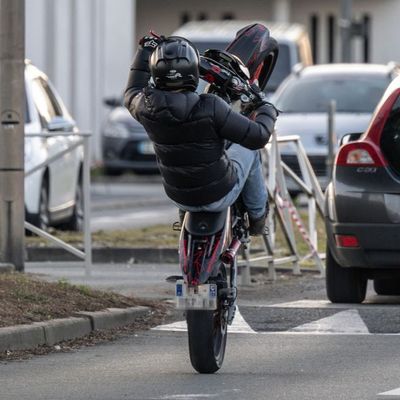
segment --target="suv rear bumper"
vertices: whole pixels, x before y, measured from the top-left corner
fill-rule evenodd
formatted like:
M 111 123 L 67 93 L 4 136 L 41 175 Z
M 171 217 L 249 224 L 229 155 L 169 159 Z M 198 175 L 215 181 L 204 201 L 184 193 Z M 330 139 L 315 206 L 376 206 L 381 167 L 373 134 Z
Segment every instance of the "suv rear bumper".
M 340 265 L 344 267 L 383 268 L 400 268 L 400 224 L 385 224 L 341 223 L 333 222 L 329 219 L 325 219 L 326 229 L 328 244 L 333 256 Z M 335 240 L 335 234 L 350 235 L 356 235 L 360 246 L 356 248 L 351 248 L 337 247 Z

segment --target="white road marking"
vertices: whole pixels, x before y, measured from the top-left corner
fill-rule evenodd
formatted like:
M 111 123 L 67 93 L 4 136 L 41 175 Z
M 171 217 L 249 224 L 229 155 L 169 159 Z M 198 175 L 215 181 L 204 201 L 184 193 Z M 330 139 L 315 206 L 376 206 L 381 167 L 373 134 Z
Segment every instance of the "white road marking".
M 303 324 L 286 331 L 261 331 L 257 332 L 252 329 L 242 316 L 238 310 L 233 323 L 228 329 L 228 333 L 244 333 L 270 335 L 362 335 L 385 336 L 399 336 L 400 333 L 370 333 L 366 325 L 356 309 L 349 309 L 337 313 L 329 317 L 323 318 L 309 323 Z M 326 301 L 314 301 L 302 300 L 297 302 L 276 304 L 268 307 L 282 307 L 282 304 L 289 308 L 322 308 L 314 304 L 327 303 Z M 186 321 L 179 321 L 174 323 L 155 327 L 154 330 L 164 331 L 187 332 Z
M 377 396 L 378 399 L 387 399 L 391 400 L 400 399 L 400 388 L 399 388 L 385 392 L 379 393 Z
M 231 326 L 228 327 L 228 333 L 245 333 L 256 334 L 256 332 L 249 326 L 240 313 L 237 308 L 234 320 Z M 187 332 L 187 326 L 186 321 L 179 321 L 171 324 L 161 325 L 152 329 L 156 330 L 167 331 L 183 332 Z
M 199 399 L 208 398 L 214 398 L 219 396 L 219 394 L 178 394 L 176 395 L 166 395 L 162 397 L 157 398 L 157 399 L 164 400 L 178 400 L 182 399 L 183 400 L 190 399 L 194 399 L 201 398 Z
M 299 301 L 288 302 L 262 306 L 262 307 L 293 308 L 333 308 L 348 309 L 350 304 L 334 304 L 327 300 L 297 300 Z
M 215 393 L 207 394 L 203 393 L 189 394 L 180 394 L 166 395 L 159 397 L 151 399 L 154 400 L 181 400 L 179 399 L 186 400 L 184 399 L 211 398 L 220 397 L 222 393 L 223 394 L 232 393 L 237 393 L 242 391 L 239 389 L 226 389 L 219 393 Z
M 289 332 L 303 332 L 321 334 L 361 334 L 369 334 L 369 330 L 360 316 L 357 310 L 353 309 L 339 312 L 329 317 L 324 318 L 292 328 Z

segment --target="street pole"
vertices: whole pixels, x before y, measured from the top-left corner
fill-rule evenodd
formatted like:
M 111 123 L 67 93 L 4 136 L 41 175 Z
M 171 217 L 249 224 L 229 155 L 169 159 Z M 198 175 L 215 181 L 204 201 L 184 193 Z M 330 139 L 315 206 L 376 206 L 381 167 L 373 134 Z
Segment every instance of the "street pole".
M 341 53 L 342 57 L 341 61 L 346 63 L 347 62 L 351 62 L 351 40 L 352 34 L 351 36 L 352 20 L 352 0 L 341 0 L 341 14 L 339 23 L 340 27 L 341 37 Z
M 328 182 L 332 179 L 333 167 L 334 160 L 335 154 L 335 148 L 337 140 L 336 137 L 335 128 L 336 100 L 331 100 L 329 104 L 328 117 L 328 156 L 326 162 Z
M 17 271 L 24 271 L 24 123 L 25 119 L 24 108 L 24 90 L 25 20 L 25 0 L 0 0 L 0 263 L 13 265 Z

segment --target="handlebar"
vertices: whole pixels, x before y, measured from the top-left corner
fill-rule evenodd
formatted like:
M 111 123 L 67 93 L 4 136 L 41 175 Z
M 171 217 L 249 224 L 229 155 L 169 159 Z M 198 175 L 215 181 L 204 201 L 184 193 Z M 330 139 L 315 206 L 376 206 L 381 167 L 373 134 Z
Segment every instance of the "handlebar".
M 265 95 L 257 86 L 242 78 L 239 74 L 214 60 L 205 56 L 200 56 L 200 61 L 199 65 L 200 77 L 212 85 L 223 95 L 228 95 L 230 100 L 240 100 L 244 103 L 251 103 L 257 105 L 265 101 Z

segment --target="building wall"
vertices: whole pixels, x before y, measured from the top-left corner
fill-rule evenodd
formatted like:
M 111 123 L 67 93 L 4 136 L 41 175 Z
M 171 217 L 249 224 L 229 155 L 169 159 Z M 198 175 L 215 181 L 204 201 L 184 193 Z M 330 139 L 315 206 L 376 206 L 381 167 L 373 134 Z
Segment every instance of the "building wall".
M 311 35 L 311 15 L 317 16 L 319 21 L 318 34 L 318 63 L 328 62 L 328 27 L 327 20 L 330 15 L 335 18 L 336 26 L 334 39 L 334 61 L 339 62 L 341 58 L 340 33 L 337 25 L 340 17 L 340 0 L 325 0 L 316 2 L 315 0 L 249 0 L 245 3 L 241 0 L 221 0 L 217 2 L 212 0 L 137 0 L 137 12 L 136 37 L 138 38 L 148 33 L 150 28 L 159 33 L 169 35 L 182 23 L 184 13 L 193 21 L 205 15 L 208 19 L 222 19 L 225 13 L 231 13 L 236 19 L 265 20 L 285 20 L 305 24 Z M 400 0 L 353 0 L 353 17 L 359 19 L 368 14 L 371 18 L 370 57 L 370 62 L 383 63 L 393 60 L 400 62 L 400 48 L 397 44 L 397 35 L 398 17 L 400 13 Z M 352 43 L 353 61 L 363 61 L 363 42 L 361 38 L 353 38 Z
M 134 17 L 135 2 L 131 0 L 118 0 L 118 8 L 114 0 L 26 0 L 26 55 L 32 62 L 46 73 L 53 82 L 82 131 L 93 131 L 93 154 L 95 162 L 101 160 L 100 146 L 101 144 L 100 129 L 108 110 L 103 105 L 103 97 L 122 95 L 126 81 L 129 67 L 133 54 Z
M 245 2 L 242 0 L 203 0 L 199 1 L 189 0 L 137 0 L 136 38 L 139 38 L 148 33 L 151 28 L 160 34 L 169 35 L 181 25 L 185 13 L 192 20 L 200 19 L 204 16 L 208 19 L 222 19 L 229 15 L 237 19 L 249 20 L 247 19 L 272 20 L 279 11 L 275 8 L 275 0 L 254 0 Z
M 370 62 L 385 63 L 392 60 L 396 60 L 400 62 L 400 46 L 397 45 L 397 35 L 398 17 L 400 14 L 400 0 L 353 0 L 353 18 L 360 20 L 366 14 L 371 17 L 371 26 L 370 47 L 371 57 Z M 327 19 L 329 15 L 334 15 L 337 22 L 340 15 L 340 1 L 334 0 L 326 0 L 318 2 L 318 9 L 315 8 L 315 1 L 311 0 L 297 0 L 291 2 L 290 21 L 297 22 L 310 26 L 310 19 L 311 15 L 317 15 L 320 21 L 319 32 L 319 51 L 320 57 L 318 62 L 328 62 L 327 54 L 328 50 L 327 41 Z M 358 37 L 352 40 L 353 61 L 362 61 L 362 41 Z M 338 28 L 336 31 L 335 62 L 340 61 L 340 34 Z

